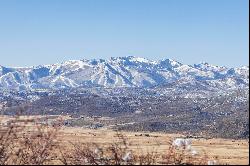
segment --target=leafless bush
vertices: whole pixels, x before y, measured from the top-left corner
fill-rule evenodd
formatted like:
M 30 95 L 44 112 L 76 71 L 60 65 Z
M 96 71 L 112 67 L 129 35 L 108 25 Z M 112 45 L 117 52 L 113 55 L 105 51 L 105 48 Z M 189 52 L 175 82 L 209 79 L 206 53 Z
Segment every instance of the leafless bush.
M 11 121 L 5 126 L 1 126 L 0 129 L 1 134 L 0 137 L 0 164 L 3 165 L 11 164 L 18 165 L 28 164 L 37 165 L 47 164 L 55 158 L 54 154 L 54 150 L 58 143 L 56 139 L 57 132 L 59 128 L 56 126 L 52 127 L 48 127 L 48 125 L 36 125 L 31 127 L 26 123 L 35 121 L 31 120 L 23 120 L 16 118 Z
M 207 156 L 204 152 L 204 154 L 197 155 L 193 155 L 189 150 L 184 147 L 180 149 L 177 149 L 173 146 L 169 146 L 169 149 L 165 152 L 167 153 L 162 155 L 162 160 L 161 164 L 179 165 L 207 165 L 208 161 L 209 161 Z
M 73 165 L 71 164 L 83 165 L 87 164 L 96 165 L 129 165 L 133 164 L 134 158 L 133 152 L 129 150 L 127 140 L 124 135 L 117 133 L 117 138 L 118 136 L 119 141 L 105 146 L 92 143 L 93 144 L 85 143 L 70 143 L 73 147 L 69 154 L 65 149 L 61 150 L 62 157 L 61 160 L 64 164 L 68 164 Z

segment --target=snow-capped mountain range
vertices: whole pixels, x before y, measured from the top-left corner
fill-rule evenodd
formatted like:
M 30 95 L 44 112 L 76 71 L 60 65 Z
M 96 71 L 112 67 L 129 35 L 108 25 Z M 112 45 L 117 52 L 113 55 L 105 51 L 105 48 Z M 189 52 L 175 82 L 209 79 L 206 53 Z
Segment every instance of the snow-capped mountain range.
M 16 68 L 12 68 L 0 66 L 0 89 L 4 90 L 15 90 L 20 91 L 24 90 L 53 89 L 58 89 L 84 87 L 103 87 L 107 88 L 120 87 L 137 87 L 146 88 L 162 86 L 201 86 L 205 88 L 222 89 L 245 87 L 249 87 L 249 66 L 245 66 L 236 68 L 232 68 L 210 65 L 212 64 L 204 63 L 189 65 L 183 64 L 171 59 L 166 59 L 158 61 L 154 61 L 138 57 L 129 56 L 127 57 L 121 57 L 111 58 L 108 60 L 99 59 L 87 60 L 77 60 L 67 61 L 60 64 L 44 65 L 32 67 Z

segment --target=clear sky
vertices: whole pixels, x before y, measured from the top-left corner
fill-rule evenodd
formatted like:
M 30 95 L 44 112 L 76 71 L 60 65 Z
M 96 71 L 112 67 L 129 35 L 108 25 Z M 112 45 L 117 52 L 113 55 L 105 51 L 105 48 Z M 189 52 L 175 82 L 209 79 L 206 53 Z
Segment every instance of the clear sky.
M 0 0 L 0 65 L 7 66 L 29 66 L 41 64 L 49 64 L 71 60 L 100 58 L 107 59 L 111 57 L 126 56 L 130 55 L 148 58 L 152 60 L 157 60 L 165 58 L 170 58 L 186 64 L 191 64 L 198 63 L 202 61 L 217 65 L 223 65 L 231 67 L 248 65 L 249 43 L 249 4 L 248 0 Z

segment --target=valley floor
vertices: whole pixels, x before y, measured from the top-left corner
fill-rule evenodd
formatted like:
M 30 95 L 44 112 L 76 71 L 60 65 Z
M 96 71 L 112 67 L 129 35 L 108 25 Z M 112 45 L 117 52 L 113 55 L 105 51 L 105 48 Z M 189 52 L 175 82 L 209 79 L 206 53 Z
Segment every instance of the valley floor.
M 249 140 L 242 140 L 220 139 L 192 139 L 192 146 L 198 153 L 205 154 L 211 159 L 215 159 L 218 158 L 218 161 L 223 164 L 227 164 L 232 165 L 237 164 L 249 164 Z M 176 134 L 154 133 L 148 133 L 126 132 L 122 132 L 127 138 L 131 149 L 137 150 L 145 152 L 152 151 L 156 151 L 159 153 L 164 153 L 164 151 L 167 151 L 172 141 L 173 140 L 178 137 L 182 137 L 182 135 Z M 60 136 L 65 143 L 69 142 L 82 142 L 86 143 L 87 142 L 92 143 L 105 144 L 112 143 L 115 139 L 116 133 L 115 131 L 98 129 L 98 130 L 78 128 L 66 127 L 62 128 Z
M 203 154 L 208 156 L 208 158 L 217 160 L 219 163 L 232 165 L 237 164 L 245 164 L 243 165 L 249 164 L 249 140 L 218 139 L 218 138 L 207 139 L 201 138 L 192 138 L 192 146 L 199 154 Z M 120 132 L 125 136 L 129 144 L 129 148 L 136 151 L 140 153 L 152 152 L 153 151 L 163 154 L 168 150 L 171 144 L 174 139 L 180 137 L 184 137 L 183 135 L 177 134 L 170 134 L 154 132 L 155 133 L 143 132 L 124 132 Z M 70 127 L 62 126 L 59 131 L 59 139 L 63 144 L 66 147 L 73 143 L 95 143 L 100 144 L 104 146 L 113 143 L 117 140 L 117 132 L 113 131 L 109 129 L 89 129 L 78 127 Z M 0 116 L 0 122 L 5 123 L 12 118 L 6 116 Z M 28 119 L 38 118 L 35 116 L 31 117 Z M 20 119 L 27 119 L 27 117 L 23 117 Z

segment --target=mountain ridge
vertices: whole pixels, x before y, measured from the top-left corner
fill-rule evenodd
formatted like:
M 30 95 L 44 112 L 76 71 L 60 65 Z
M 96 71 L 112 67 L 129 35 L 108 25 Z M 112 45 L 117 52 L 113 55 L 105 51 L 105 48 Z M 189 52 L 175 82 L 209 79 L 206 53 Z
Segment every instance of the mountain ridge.
M 106 88 L 121 87 L 133 87 L 146 88 L 169 84 L 172 84 L 179 81 L 186 83 L 192 83 L 197 82 L 201 83 L 206 82 L 207 86 L 223 88 L 228 88 L 249 87 L 249 66 L 245 66 L 233 68 L 229 68 L 224 66 L 216 66 L 204 62 L 192 65 L 183 64 L 173 59 L 164 59 L 155 61 L 144 58 L 131 56 L 126 57 L 112 57 L 108 60 L 100 59 L 93 59 L 89 60 L 85 59 L 79 60 L 72 60 L 49 65 L 41 65 L 37 66 L 12 68 L 0 66 L 0 89 L 15 90 L 19 91 L 22 90 L 50 89 L 58 89 L 82 87 L 102 87 Z

